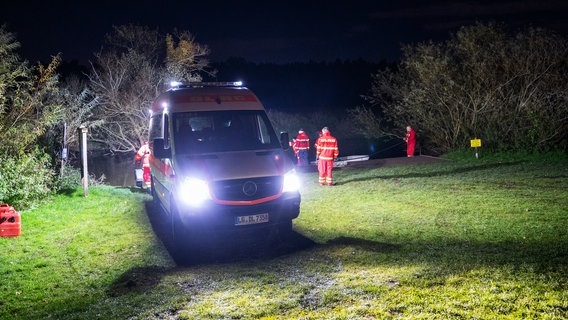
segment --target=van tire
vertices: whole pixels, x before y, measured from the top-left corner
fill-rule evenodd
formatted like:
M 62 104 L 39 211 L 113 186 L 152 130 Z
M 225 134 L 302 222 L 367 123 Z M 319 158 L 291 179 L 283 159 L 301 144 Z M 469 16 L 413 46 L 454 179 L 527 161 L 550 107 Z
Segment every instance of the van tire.
M 194 232 L 182 222 L 179 211 L 176 204 L 172 200 L 171 207 L 171 238 L 173 251 L 171 252 L 174 259 L 177 263 L 184 265 L 190 265 L 199 262 L 202 258 L 203 252 L 200 251 L 197 240 L 197 234 Z
M 171 203 L 169 225 L 170 229 L 170 238 L 171 248 L 170 252 L 174 261 L 179 264 L 187 264 L 187 258 L 188 250 L 186 242 L 187 236 L 187 232 L 179 216 L 179 212 L 175 203 L 173 202 Z
M 286 238 L 293 234 L 293 225 L 292 220 L 288 221 L 287 221 L 278 225 L 278 230 L 281 237 Z

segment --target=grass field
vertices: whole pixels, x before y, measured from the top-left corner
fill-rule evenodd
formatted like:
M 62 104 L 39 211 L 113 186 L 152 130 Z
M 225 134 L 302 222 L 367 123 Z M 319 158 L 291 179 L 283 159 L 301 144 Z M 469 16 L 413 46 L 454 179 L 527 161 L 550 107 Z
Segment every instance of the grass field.
M 568 319 L 568 157 L 564 154 L 529 156 L 498 155 L 476 159 L 471 154 L 453 155 L 452 160 L 437 164 L 334 171 L 336 186 L 319 187 L 316 173 L 304 173 L 301 214 L 294 222 L 294 234 L 280 242 L 245 248 L 257 253 L 193 265 L 177 265 L 170 255 L 148 195 L 134 189 L 100 186 L 91 188 L 87 198 L 81 190 L 57 197 L 42 206 L 22 213 L 22 236 L 0 239 L 0 319 L 411 319 Z

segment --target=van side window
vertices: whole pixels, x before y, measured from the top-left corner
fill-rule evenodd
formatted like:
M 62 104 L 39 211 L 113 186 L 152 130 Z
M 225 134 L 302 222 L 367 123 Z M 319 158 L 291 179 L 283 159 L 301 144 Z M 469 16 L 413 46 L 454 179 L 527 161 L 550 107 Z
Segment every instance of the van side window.
M 150 122 L 149 137 L 149 141 L 152 142 L 154 138 L 159 138 L 163 137 L 162 130 L 162 114 L 157 114 L 152 116 Z
M 170 148 L 170 142 L 169 118 L 168 114 L 164 114 L 164 127 L 163 134 L 164 142 L 164 146 L 166 149 Z
M 258 129 L 259 134 L 259 138 L 262 144 L 270 144 L 271 142 L 271 137 L 270 133 L 271 131 L 265 122 L 264 118 L 258 117 L 257 120 L 256 124 L 255 124 Z

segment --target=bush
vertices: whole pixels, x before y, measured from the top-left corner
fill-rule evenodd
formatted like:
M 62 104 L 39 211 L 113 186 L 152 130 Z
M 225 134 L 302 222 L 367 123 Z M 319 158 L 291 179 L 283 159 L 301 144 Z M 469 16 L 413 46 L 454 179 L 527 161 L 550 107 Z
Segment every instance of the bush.
M 80 169 L 70 166 L 65 166 L 61 175 L 56 181 L 56 188 L 57 192 L 65 192 L 70 190 L 74 190 L 81 186 L 81 176 Z
M 0 154 L 0 202 L 7 203 L 20 209 L 30 207 L 37 203 L 51 193 L 54 179 L 54 172 L 51 168 L 51 160 L 48 155 L 37 149 L 27 153 L 23 153 L 18 157 L 6 154 Z
M 476 23 L 476 25 L 463 27 L 447 41 L 437 43 L 429 42 L 403 48 L 404 56 L 396 69 L 384 69 L 375 74 L 370 95 L 364 97 L 371 106 L 353 109 L 352 115 L 367 136 L 378 136 L 393 128 L 403 128 L 407 125 L 412 125 L 425 148 L 434 153 L 444 153 L 468 146 L 471 139 L 482 138 L 485 150 L 508 152 L 542 152 L 567 149 L 568 114 L 568 99 L 566 95 L 568 88 L 568 39 L 553 32 L 542 29 L 529 28 L 512 35 L 504 25 Z
M 355 124 L 349 119 L 344 119 L 337 115 L 330 113 L 319 112 L 305 113 L 298 113 L 292 114 L 281 112 L 274 110 L 269 110 L 267 113 L 270 120 L 277 132 L 287 131 L 290 135 L 290 138 L 294 138 L 298 135 L 298 130 L 302 129 L 307 133 L 311 140 L 311 145 L 317 140 L 317 133 L 325 126 L 329 127 L 332 135 L 339 139 L 358 137 L 362 137 L 355 129 Z

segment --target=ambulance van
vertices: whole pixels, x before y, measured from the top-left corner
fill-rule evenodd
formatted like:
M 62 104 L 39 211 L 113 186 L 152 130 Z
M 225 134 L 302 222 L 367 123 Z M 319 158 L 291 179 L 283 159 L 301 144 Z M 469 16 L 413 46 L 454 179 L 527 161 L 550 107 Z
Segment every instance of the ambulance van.
M 216 83 L 193 83 L 173 86 L 158 97 L 152 105 L 150 125 L 151 169 L 151 190 L 154 203 L 160 206 L 166 217 L 176 244 L 183 246 L 184 242 L 201 241 L 197 237 L 205 231 L 212 233 L 247 230 L 253 232 L 266 228 L 291 229 L 293 220 L 299 215 L 301 197 L 299 191 L 299 183 L 294 164 L 285 151 L 288 147 L 288 133 L 284 132 L 277 136 L 258 97 L 239 82 Z

